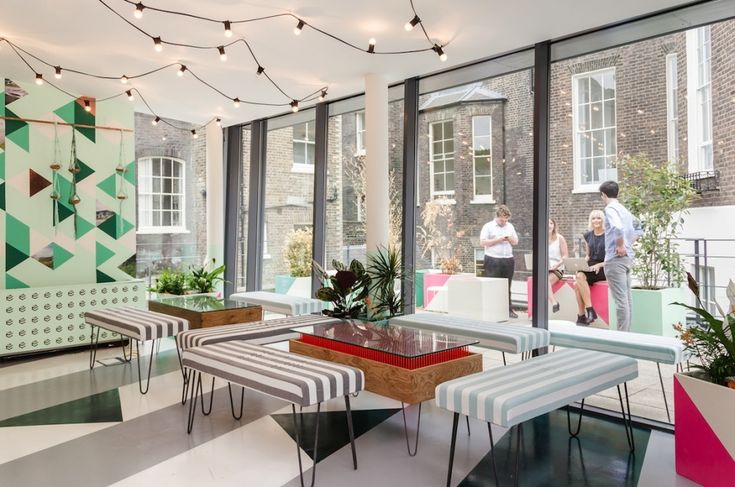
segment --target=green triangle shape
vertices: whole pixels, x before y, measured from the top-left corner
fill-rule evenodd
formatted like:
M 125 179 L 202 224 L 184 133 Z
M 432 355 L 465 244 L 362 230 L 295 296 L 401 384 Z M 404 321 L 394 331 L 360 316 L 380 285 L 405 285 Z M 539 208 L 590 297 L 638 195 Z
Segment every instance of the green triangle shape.
M 75 122 L 79 124 L 92 126 L 93 127 L 96 123 L 95 115 L 91 112 L 84 110 L 83 104 L 80 99 L 74 102 L 74 111 Z M 96 135 L 96 131 L 94 128 L 80 127 L 76 127 L 77 132 L 84 136 L 91 141 L 95 143 Z
M 76 218 L 76 228 L 77 232 L 76 239 L 79 239 L 91 230 L 95 228 L 95 226 L 86 220 L 82 218 L 77 215 Z
M 98 228 L 114 239 L 117 239 L 117 214 L 113 214 L 111 217 L 99 224 Z
M 5 211 L 6 209 L 6 196 L 5 183 L 0 183 L 0 211 Z
M 9 136 L 15 132 L 28 125 L 27 122 L 20 120 L 6 120 L 5 125 L 5 135 Z M 6 112 L 6 117 L 15 118 L 21 118 L 6 106 L 5 110 Z
M 29 149 L 29 128 L 27 123 L 10 120 L 6 120 L 6 137 L 28 153 Z
M 5 154 L 4 150 L 0 147 L 0 179 L 5 179 Z
M 115 179 L 117 174 L 113 174 L 108 177 L 99 183 L 98 183 L 97 187 L 112 198 L 116 198 L 117 196 L 116 187 L 116 183 Z
M 53 253 L 53 268 L 56 269 L 62 265 L 74 256 L 74 254 L 68 251 L 56 243 L 52 243 Z
M 27 259 L 29 258 L 29 256 L 16 248 L 9 243 L 7 241 L 5 246 L 6 252 L 6 257 L 5 261 L 6 271 L 10 270 Z
M 122 227 L 120 233 L 117 238 L 119 239 L 129 231 L 134 228 L 134 224 L 131 223 L 124 219 L 122 219 Z
M 25 283 L 15 278 L 9 274 L 6 273 L 6 289 L 15 289 L 28 288 L 29 286 Z
M 113 278 L 106 274 L 98 270 L 96 270 L 96 281 L 97 283 L 116 282 Z
M 45 425 L 58 424 L 71 424 L 94 423 L 123 422 L 119 393 L 117 388 L 95 394 L 18 416 L 10 418 L 0 422 L 0 427 Z
M 114 256 L 115 252 L 109 249 L 103 245 L 96 241 L 96 266 L 98 267 L 105 262 Z
M 6 214 L 6 239 L 7 243 L 13 246 L 21 252 L 27 255 L 30 255 L 30 236 L 29 227 L 24 223 L 9 214 Z
M 71 216 L 74 215 L 74 211 L 67 204 L 60 200 L 58 206 L 58 221 L 61 222 L 65 220 Z
M 77 183 L 83 180 L 95 172 L 95 171 L 81 160 L 77 159 L 77 163 L 80 169 L 80 171 L 77 175 L 76 179 Z
M 60 117 L 64 122 L 71 123 L 75 122 L 74 115 L 75 117 L 75 109 L 76 101 L 73 101 L 67 104 L 60 107 L 53 112 Z
M 124 179 L 132 185 L 136 185 L 136 166 L 134 161 L 126 165 L 126 171 L 124 174 Z M 0 173 L 0 177 L 2 176 Z

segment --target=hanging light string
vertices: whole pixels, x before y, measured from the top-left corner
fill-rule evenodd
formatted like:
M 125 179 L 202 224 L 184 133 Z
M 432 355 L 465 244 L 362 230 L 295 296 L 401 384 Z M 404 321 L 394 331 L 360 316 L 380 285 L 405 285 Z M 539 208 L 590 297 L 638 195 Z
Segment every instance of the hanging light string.
M 439 56 L 441 61 L 443 62 L 447 60 L 447 56 L 444 51 L 444 47 L 446 47 L 446 44 L 442 45 L 434 42 L 428 34 L 423 22 L 418 15 L 418 14 L 414 5 L 413 0 L 409 0 L 411 8 L 415 16 L 405 25 L 406 30 L 411 31 L 416 24 L 419 25 L 424 35 L 428 42 L 432 45 L 431 49 Z
M 144 9 L 172 15 L 182 16 L 212 23 L 222 24 L 225 28 L 225 35 L 229 37 L 231 33 L 231 25 L 256 22 L 283 17 L 287 17 L 296 21 L 297 25 L 294 31 L 297 35 L 307 26 L 319 33 L 353 49 L 366 53 L 384 55 L 391 55 L 410 54 L 431 51 L 437 51 L 437 46 L 442 50 L 447 44 L 436 44 L 426 35 L 427 40 L 432 47 L 418 49 L 383 51 L 361 47 L 312 24 L 290 12 L 237 20 L 231 20 L 217 19 L 185 12 L 159 8 L 146 5 L 139 1 L 131 0 L 122 0 L 136 7 L 136 17 L 140 18 Z M 128 23 L 153 39 L 151 36 L 110 7 L 102 0 L 98 0 Z M 417 18 L 416 11 L 411 0 L 411 6 Z M 180 45 L 174 43 L 161 41 L 173 45 Z

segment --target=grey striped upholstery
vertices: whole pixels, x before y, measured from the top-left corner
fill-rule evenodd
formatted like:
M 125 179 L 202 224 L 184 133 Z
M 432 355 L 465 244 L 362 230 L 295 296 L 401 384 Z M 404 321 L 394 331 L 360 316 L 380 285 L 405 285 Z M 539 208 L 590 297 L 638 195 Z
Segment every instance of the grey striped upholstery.
M 179 334 L 177 340 L 181 350 L 189 348 L 234 340 L 251 340 L 289 334 L 291 329 L 296 327 L 314 325 L 325 323 L 340 323 L 341 320 L 321 315 L 304 315 L 232 325 L 189 330 Z
M 326 303 L 316 299 L 293 296 L 271 292 L 261 291 L 237 293 L 231 295 L 229 299 L 249 304 L 259 305 L 265 310 L 276 313 L 294 316 L 310 314 L 311 313 L 321 313 L 327 304 Z
M 509 427 L 638 377 L 638 364 L 633 358 L 593 351 L 567 349 L 557 352 L 539 356 L 528 360 L 449 381 L 436 387 L 436 404 L 442 408 L 502 426 Z
M 394 325 L 400 325 L 474 338 L 480 341 L 479 346 L 504 352 L 515 353 L 529 352 L 540 347 L 549 346 L 549 334 L 547 330 L 520 325 L 502 324 L 453 316 L 430 313 L 421 313 L 390 318 L 390 323 Z
M 134 339 L 145 341 L 176 335 L 189 328 L 189 320 L 133 307 L 118 307 L 85 312 L 85 323 L 112 331 Z
M 362 371 L 356 368 L 315 359 L 258 345 L 249 344 L 243 341 L 231 341 L 221 343 L 191 348 L 184 351 L 182 359 L 184 366 L 275 397 L 303 406 L 308 406 L 351 393 L 360 392 L 364 387 L 364 376 Z
M 680 340 L 668 337 L 612 330 L 576 326 L 574 323 L 552 319 L 549 323 L 549 330 L 551 334 L 551 344 L 562 347 L 592 350 L 623 355 L 637 359 L 667 364 L 676 364 L 686 361 L 689 356 Z

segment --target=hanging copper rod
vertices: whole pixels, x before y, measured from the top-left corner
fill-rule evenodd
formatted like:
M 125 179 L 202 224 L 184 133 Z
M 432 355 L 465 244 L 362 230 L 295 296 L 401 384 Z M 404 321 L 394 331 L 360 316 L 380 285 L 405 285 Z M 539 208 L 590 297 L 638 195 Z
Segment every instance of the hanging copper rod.
M 133 132 L 133 129 L 104 126 L 81 124 L 61 122 L 57 122 L 45 120 L 35 119 L 27 119 L 15 117 L 0 116 L 0 119 L 6 120 L 28 122 L 46 124 L 54 125 L 54 124 L 66 126 L 70 126 L 78 128 L 88 128 L 106 130 L 110 130 L 122 132 Z

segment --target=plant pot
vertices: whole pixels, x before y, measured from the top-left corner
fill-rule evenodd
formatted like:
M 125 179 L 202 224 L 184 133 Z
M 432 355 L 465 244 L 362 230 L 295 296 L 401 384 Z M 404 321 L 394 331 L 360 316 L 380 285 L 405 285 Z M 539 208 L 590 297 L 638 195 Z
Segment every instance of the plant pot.
M 280 294 L 308 298 L 312 297 L 311 288 L 311 277 L 295 277 L 288 275 L 275 275 L 275 292 Z
M 632 332 L 672 337 L 676 337 L 673 325 L 677 323 L 686 323 L 686 308 L 671 304 L 677 302 L 686 302 L 687 298 L 684 288 L 666 288 L 657 290 L 632 289 L 633 305 L 633 315 L 630 330 Z M 610 318 L 610 329 L 617 329 L 617 320 L 614 300 L 611 292 L 608 298 Z
M 732 414 L 735 409 L 735 390 L 697 378 L 690 373 L 674 375 L 675 433 L 676 473 L 705 486 L 723 485 L 735 478 L 735 424 L 732 420 Z

